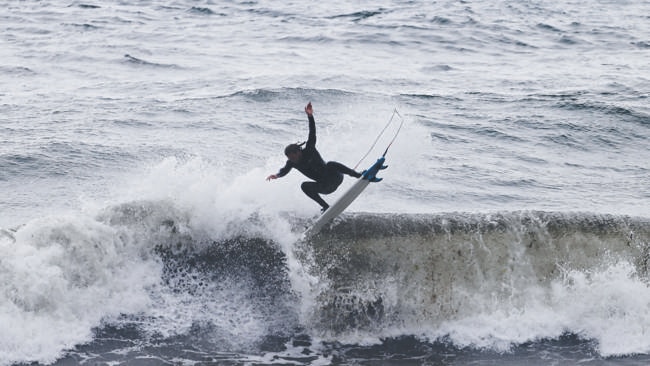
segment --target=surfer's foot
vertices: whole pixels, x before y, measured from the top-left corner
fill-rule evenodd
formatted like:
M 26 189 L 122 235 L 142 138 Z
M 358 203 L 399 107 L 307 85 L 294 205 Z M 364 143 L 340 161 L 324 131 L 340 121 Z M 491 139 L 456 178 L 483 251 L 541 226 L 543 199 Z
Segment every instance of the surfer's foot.
M 321 208 L 321 214 L 325 213 L 325 212 L 329 207 L 330 206 L 325 206 Z

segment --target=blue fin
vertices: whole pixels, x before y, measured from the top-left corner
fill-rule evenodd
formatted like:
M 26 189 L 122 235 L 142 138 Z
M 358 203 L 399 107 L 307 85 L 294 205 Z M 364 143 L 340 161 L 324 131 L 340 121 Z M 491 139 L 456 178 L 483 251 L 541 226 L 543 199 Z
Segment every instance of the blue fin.
M 365 179 L 371 182 L 378 182 L 382 180 L 382 178 L 375 177 L 379 170 L 381 170 L 385 169 L 389 166 L 383 164 L 386 158 L 382 157 L 381 157 L 369 168 L 368 169 L 363 171 L 362 175 L 362 179 Z

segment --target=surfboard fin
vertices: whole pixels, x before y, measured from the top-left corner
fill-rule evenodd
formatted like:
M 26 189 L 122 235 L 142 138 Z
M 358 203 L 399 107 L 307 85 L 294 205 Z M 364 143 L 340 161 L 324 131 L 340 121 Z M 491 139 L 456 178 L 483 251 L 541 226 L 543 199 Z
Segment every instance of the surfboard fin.
M 381 157 L 368 169 L 362 172 L 362 179 L 365 179 L 371 182 L 379 182 L 383 179 L 381 178 L 376 177 L 376 174 L 381 170 L 385 169 L 389 166 L 383 164 L 386 158 L 382 157 Z

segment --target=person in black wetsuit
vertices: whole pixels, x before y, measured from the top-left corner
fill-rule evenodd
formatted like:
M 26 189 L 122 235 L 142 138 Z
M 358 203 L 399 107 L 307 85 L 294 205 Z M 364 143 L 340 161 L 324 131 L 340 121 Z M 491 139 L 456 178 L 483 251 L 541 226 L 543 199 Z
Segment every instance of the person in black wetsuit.
M 305 108 L 308 117 L 309 127 L 308 139 L 303 149 L 302 144 L 294 144 L 288 145 L 285 149 L 285 154 L 288 159 L 284 167 L 281 168 L 277 174 L 273 174 L 266 177 L 267 181 L 276 179 L 284 176 L 289 173 L 292 168 L 295 168 L 314 181 L 303 182 L 301 188 L 306 195 L 315 201 L 322 207 L 321 212 L 323 212 L 330 207 L 320 196 L 320 194 L 329 194 L 335 191 L 343 181 L 343 174 L 357 178 L 361 177 L 361 174 L 350 168 L 338 162 L 332 161 L 325 163 L 315 146 L 316 140 L 315 122 L 311 102 L 309 102 Z

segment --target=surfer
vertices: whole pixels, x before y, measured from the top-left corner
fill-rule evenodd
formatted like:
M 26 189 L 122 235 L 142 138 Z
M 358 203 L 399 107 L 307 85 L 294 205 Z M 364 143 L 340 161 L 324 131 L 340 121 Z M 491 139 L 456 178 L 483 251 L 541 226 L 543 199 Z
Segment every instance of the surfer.
M 350 168 L 338 162 L 332 161 L 325 163 L 315 146 L 316 142 L 315 120 L 313 116 L 313 109 L 310 101 L 304 109 L 308 117 L 309 129 L 308 140 L 304 143 L 288 145 L 285 149 L 285 154 L 288 159 L 284 167 L 281 168 L 277 174 L 270 175 L 265 179 L 268 181 L 282 177 L 289 173 L 292 168 L 296 168 L 304 175 L 313 180 L 301 183 L 301 188 L 306 195 L 318 203 L 322 207 L 321 212 L 325 212 L 330 206 L 320 197 L 320 194 L 329 194 L 335 191 L 343 181 L 343 174 L 357 178 L 361 177 L 361 174 Z

